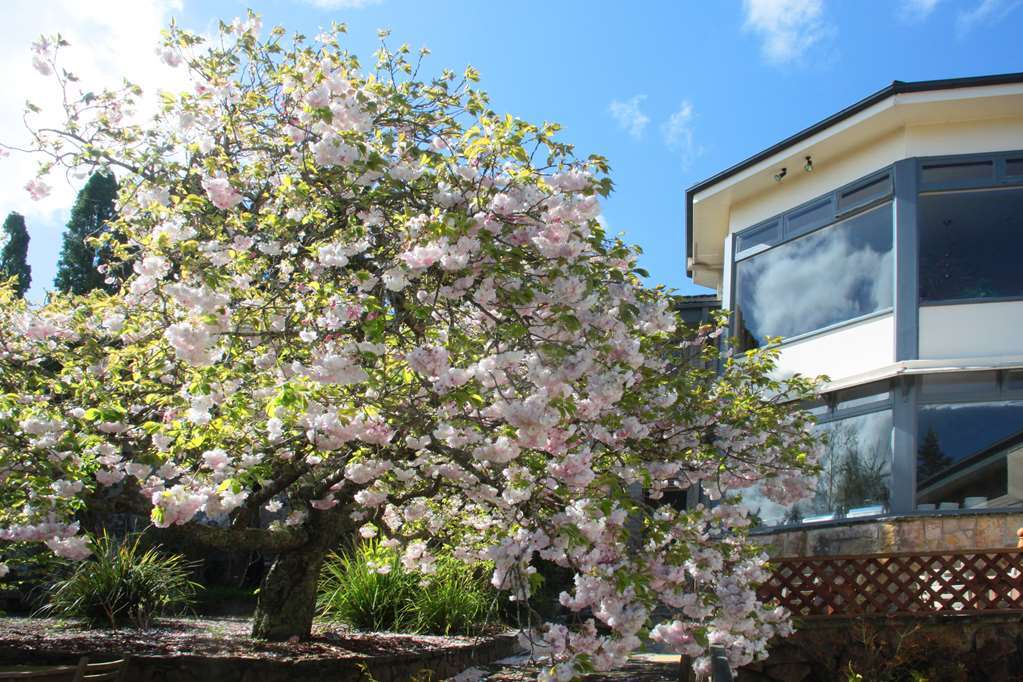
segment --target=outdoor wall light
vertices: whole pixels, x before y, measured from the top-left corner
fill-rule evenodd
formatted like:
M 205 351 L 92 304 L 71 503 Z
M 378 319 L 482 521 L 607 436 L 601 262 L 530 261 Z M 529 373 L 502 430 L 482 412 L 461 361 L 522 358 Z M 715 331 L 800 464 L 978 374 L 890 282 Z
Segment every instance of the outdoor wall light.
M 786 176 L 787 172 L 787 168 L 783 167 L 780 171 L 773 176 L 775 182 L 781 182 L 784 177 Z
M 808 155 L 805 158 L 804 171 L 808 173 L 813 171 L 813 162 L 812 157 Z

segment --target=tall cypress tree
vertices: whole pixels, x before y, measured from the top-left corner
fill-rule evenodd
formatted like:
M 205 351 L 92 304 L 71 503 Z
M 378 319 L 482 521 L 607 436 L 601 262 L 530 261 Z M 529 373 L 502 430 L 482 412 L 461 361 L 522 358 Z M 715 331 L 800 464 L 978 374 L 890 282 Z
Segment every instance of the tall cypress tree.
M 108 223 L 115 218 L 115 202 L 118 188 L 116 179 L 112 174 L 101 171 L 92 174 L 76 198 L 66 230 L 54 285 L 59 290 L 66 293 L 82 294 L 97 288 L 113 290 L 116 286 L 104 284 L 105 275 L 99 272 L 98 267 L 103 259 L 99 249 L 90 240 L 101 235 L 107 228 Z
M 29 239 L 23 215 L 16 212 L 10 212 L 2 226 L 6 237 L 3 247 L 0 251 L 0 280 L 5 280 L 12 277 L 16 278 L 16 291 L 22 298 L 31 285 L 31 268 L 27 262 Z

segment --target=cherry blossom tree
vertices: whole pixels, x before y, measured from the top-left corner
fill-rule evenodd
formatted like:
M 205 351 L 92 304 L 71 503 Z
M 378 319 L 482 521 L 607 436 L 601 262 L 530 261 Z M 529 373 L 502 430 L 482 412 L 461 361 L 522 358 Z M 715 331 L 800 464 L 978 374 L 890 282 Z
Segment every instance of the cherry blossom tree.
M 780 503 L 800 499 L 816 448 L 809 417 L 792 407 L 815 390 L 808 379 L 776 380 L 772 352 L 719 353 L 720 326 L 681 327 L 669 291 L 644 287 L 635 249 L 604 234 L 600 200 L 612 190 L 604 158 L 577 158 L 554 124 L 535 125 L 491 111 L 474 70 L 421 77 L 423 56 L 382 44 L 372 71 L 343 49 L 343 25 L 311 40 L 275 28 L 263 39 L 259 19 L 253 15 L 223 27 L 215 45 L 172 25 L 159 49 L 165 62 L 189 72 L 192 90 L 161 94 L 161 110 L 151 121 L 135 113 L 142 89 L 90 92 L 59 64 L 65 42 L 46 38 L 35 45 L 35 64 L 64 90 L 63 126 L 31 128 L 43 164 L 26 189 L 45 197 L 48 174 L 59 168 L 116 172 L 120 186 L 117 217 L 100 238 L 119 263 L 120 291 L 54 297 L 43 306 L 28 305 L 7 289 L 0 292 L 0 540 L 43 542 L 58 555 L 81 560 L 91 549 L 75 518 L 84 509 L 142 514 L 160 529 L 173 526 L 200 547 L 262 551 L 275 557 L 261 587 L 252 634 L 270 640 L 310 635 L 318 573 L 325 554 L 344 540 L 375 536 L 401 551 L 406 566 L 429 572 L 438 551 L 493 565 L 493 584 L 520 605 L 530 636 L 550 654 L 549 680 L 615 667 L 648 636 L 705 664 L 708 644 L 726 644 L 734 667 L 764 655 L 770 637 L 788 632 L 787 614 L 754 597 L 767 558 L 747 537 L 748 517 L 733 493 L 754 484 Z M 528 614 L 539 558 L 572 570 L 575 585 L 560 597 L 574 624 L 543 624 Z M 663 502 L 664 490 L 697 486 L 716 503 L 685 510 Z

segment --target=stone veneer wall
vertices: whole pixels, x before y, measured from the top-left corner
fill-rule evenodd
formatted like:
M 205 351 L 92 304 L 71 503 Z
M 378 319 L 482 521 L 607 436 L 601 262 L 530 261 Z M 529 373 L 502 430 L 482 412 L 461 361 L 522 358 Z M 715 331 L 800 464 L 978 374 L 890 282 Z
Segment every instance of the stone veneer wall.
M 1017 530 L 1023 526 L 1023 512 L 993 512 L 953 515 L 940 515 L 900 517 L 876 521 L 853 521 L 840 525 L 794 529 L 754 536 L 767 547 L 773 557 L 797 557 L 913 551 L 938 551 L 952 549 L 989 549 L 1017 547 Z
M 227 656 L 205 656 L 184 654 L 131 656 L 123 682 L 297 682 L 406 682 L 413 679 L 432 680 L 448 679 L 473 666 L 483 665 L 520 652 L 521 647 L 515 634 L 482 639 L 479 643 L 426 652 L 415 652 L 373 657 L 329 658 L 293 661 Z M 83 654 L 98 662 L 124 655 L 114 650 L 100 651 L 73 651 L 29 650 L 0 643 L 0 665 L 74 665 Z
M 912 671 L 933 682 L 1020 682 L 1023 678 L 1023 617 L 1006 615 L 921 619 L 858 619 L 832 618 L 797 624 L 797 632 L 789 638 L 772 642 L 768 659 L 739 669 L 737 682 L 832 682 L 849 679 L 850 666 L 867 682 L 886 680 L 909 680 Z

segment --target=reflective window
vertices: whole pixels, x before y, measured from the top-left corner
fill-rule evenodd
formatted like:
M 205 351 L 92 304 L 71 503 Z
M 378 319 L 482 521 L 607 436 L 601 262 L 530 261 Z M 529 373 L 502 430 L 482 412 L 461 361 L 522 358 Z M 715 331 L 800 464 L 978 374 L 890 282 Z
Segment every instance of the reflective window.
M 1006 373 L 1005 386 L 1007 391 L 1012 392 L 1023 391 L 1023 370 L 1011 370 Z
M 837 207 L 840 212 L 866 204 L 892 193 L 891 175 L 885 174 L 864 184 L 839 193 Z
M 766 337 L 791 337 L 892 307 L 893 265 L 893 237 L 891 204 L 887 203 L 852 218 L 775 247 L 736 264 L 735 314 L 738 332 L 745 348 L 762 345 Z
M 760 525 L 769 526 L 819 522 L 840 518 L 852 518 L 882 514 L 888 510 L 892 454 L 892 416 L 890 410 L 867 414 L 820 424 L 817 428 L 824 433 L 826 438 L 819 463 L 822 471 L 814 478 L 815 492 L 812 497 L 790 507 L 786 507 L 765 498 L 759 486 L 744 493 L 744 502 Z
M 865 406 L 889 400 L 891 399 L 891 395 L 890 391 L 878 392 L 878 383 L 874 383 L 845 390 L 838 392 L 836 399 L 836 410 L 841 411 Z
M 918 205 L 920 301 L 925 302 L 1023 296 L 1023 270 L 1019 266 L 1019 254 L 1023 249 L 1023 188 L 971 192 L 954 192 L 920 196 Z
M 809 206 L 794 210 L 787 217 L 786 236 L 793 236 L 823 225 L 832 220 L 834 212 L 830 197 Z
M 919 408 L 917 443 L 917 502 L 919 510 L 975 508 L 1001 508 L 1023 504 L 1023 401 L 993 401 L 993 402 L 926 405 Z
M 996 371 L 982 371 L 978 372 L 953 372 L 924 375 L 921 379 L 921 398 L 926 400 L 938 395 L 943 399 L 954 399 L 958 396 L 972 396 L 976 397 L 978 393 L 985 393 L 990 394 L 998 390 L 998 381 Z
M 991 180 L 994 176 L 994 163 L 988 159 L 983 161 L 957 162 L 930 164 L 922 165 L 921 180 L 925 185 L 936 185 Z
M 994 164 L 988 160 L 978 162 L 961 162 L 946 164 L 925 164 L 921 170 L 920 179 L 926 185 L 936 185 L 959 182 L 969 182 L 992 179 L 994 175 Z
M 1006 176 L 1023 176 L 1023 159 L 1007 159 L 1006 164 Z
M 738 236 L 736 246 L 737 252 L 741 252 L 756 246 L 773 244 L 780 239 L 780 222 L 774 222 L 746 231 Z

